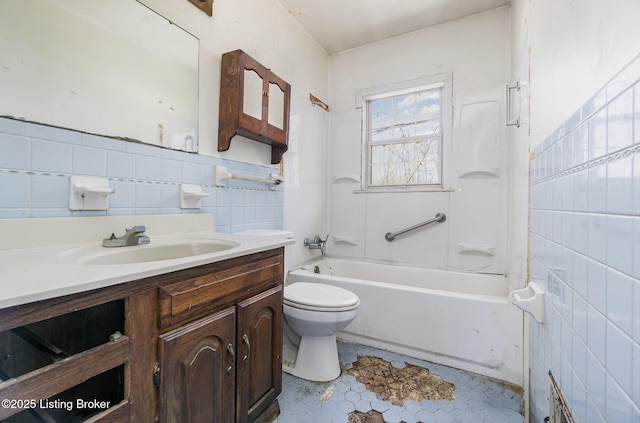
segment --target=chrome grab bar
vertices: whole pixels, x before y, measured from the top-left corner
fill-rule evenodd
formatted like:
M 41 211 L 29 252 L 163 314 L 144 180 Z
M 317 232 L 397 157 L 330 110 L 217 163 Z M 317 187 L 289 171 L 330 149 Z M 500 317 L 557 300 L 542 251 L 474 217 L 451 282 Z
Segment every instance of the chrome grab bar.
M 393 241 L 396 237 L 430 224 L 438 222 L 444 222 L 446 219 L 446 215 L 443 213 L 437 213 L 434 218 L 428 220 L 412 226 L 394 233 L 389 232 L 385 234 L 385 239 L 389 242 Z
M 515 83 L 511 83 L 506 85 L 505 117 L 505 122 L 506 126 L 516 126 L 518 129 L 520 126 L 520 117 L 512 118 L 511 115 L 511 94 L 512 90 L 516 90 L 516 92 L 520 92 L 521 88 L 521 80 L 519 80 Z

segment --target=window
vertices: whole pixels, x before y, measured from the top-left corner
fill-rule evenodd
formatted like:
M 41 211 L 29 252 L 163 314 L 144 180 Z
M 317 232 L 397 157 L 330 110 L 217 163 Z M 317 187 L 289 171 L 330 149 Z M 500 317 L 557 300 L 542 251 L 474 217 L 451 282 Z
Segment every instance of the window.
M 363 139 L 365 151 L 363 155 L 365 163 L 363 164 L 365 189 L 388 188 L 417 188 L 431 186 L 442 187 L 442 167 L 443 133 L 447 129 L 445 114 L 448 104 L 447 76 L 437 78 L 436 83 L 432 77 L 430 83 L 412 87 L 386 91 L 363 97 L 363 116 L 365 121 Z

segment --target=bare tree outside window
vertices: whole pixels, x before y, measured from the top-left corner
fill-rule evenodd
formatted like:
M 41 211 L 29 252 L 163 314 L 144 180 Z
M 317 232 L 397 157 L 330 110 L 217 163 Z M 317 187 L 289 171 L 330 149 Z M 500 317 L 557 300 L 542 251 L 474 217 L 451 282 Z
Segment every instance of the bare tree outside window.
M 420 185 L 441 184 L 440 155 L 442 138 L 441 127 L 441 104 L 442 88 L 438 87 L 406 94 L 385 97 L 367 101 L 368 119 L 367 137 L 369 158 L 369 186 Z

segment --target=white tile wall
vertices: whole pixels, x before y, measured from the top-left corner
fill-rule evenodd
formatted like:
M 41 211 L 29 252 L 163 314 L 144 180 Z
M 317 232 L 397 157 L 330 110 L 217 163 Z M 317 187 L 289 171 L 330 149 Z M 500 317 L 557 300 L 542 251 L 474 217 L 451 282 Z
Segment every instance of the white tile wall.
M 0 117 L 0 218 L 51 217 L 184 213 L 213 213 L 217 232 L 232 232 L 251 229 L 281 229 L 283 225 L 284 192 L 282 187 L 270 192 L 267 185 L 243 181 L 229 181 L 227 187 L 215 187 L 213 173 L 214 165 L 225 165 L 232 173 L 266 179 L 270 173 L 278 173 L 274 167 L 256 165 L 203 156 L 141 144 Z M 75 174 L 99 176 L 106 176 L 117 193 L 109 197 L 110 208 L 105 212 L 73 212 L 68 209 L 68 177 Z M 211 196 L 203 199 L 200 211 L 179 209 L 179 189 L 181 183 L 200 184 Z
M 577 422 L 640 422 L 640 81 L 640 55 L 536 148 L 530 166 L 531 213 L 530 232 L 531 278 L 546 286 L 545 323 L 541 326 L 531 319 L 530 352 L 532 422 L 542 422 L 548 413 L 547 391 L 549 370 L 559 383 Z

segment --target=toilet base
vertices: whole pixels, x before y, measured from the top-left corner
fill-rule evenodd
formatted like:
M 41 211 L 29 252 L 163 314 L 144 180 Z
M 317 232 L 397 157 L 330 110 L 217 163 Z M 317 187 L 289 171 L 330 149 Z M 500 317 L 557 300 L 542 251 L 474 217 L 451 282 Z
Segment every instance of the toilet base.
M 339 377 L 341 373 L 338 357 L 336 339 L 335 335 L 330 335 L 326 336 L 303 336 L 300 341 L 300 345 L 297 349 L 285 336 L 283 350 L 283 371 L 294 376 L 307 380 L 319 382 L 325 382 L 333 380 Z

